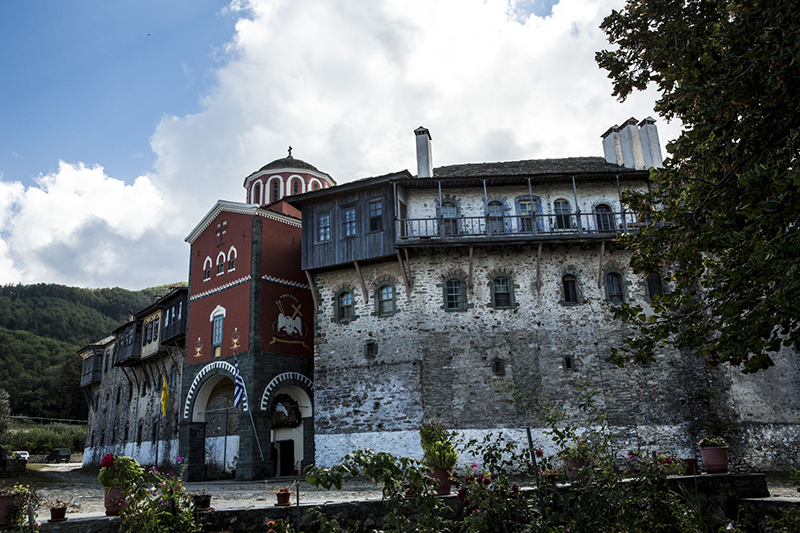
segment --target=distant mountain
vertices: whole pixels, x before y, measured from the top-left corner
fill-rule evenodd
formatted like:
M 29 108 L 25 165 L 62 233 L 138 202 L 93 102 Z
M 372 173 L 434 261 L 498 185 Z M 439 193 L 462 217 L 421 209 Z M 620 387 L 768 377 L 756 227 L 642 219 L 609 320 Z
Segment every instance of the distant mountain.
M 148 288 L 138 291 L 129 291 L 121 288 L 87 289 L 51 284 L 23 285 L 7 285 L 0 288 L 0 388 L 9 391 L 12 414 L 41 417 L 86 419 L 87 406 L 80 388 L 81 359 L 76 353 L 78 349 L 107 336 L 127 319 L 130 312 L 135 313 L 151 304 L 157 296 L 166 294 L 173 286 L 186 284 L 182 283 Z

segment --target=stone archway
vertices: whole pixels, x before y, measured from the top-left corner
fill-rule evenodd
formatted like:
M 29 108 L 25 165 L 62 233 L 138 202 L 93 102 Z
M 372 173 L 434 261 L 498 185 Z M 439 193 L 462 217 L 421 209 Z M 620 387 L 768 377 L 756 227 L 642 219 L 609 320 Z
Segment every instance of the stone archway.
M 313 464 L 314 456 L 313 433 L 313 409 L 312 396 L 313 384 L 310 379 L 300 373 L 290 372 L 275 377 L 265 389 L 261 399 L 260 407 L 262 411 L 266 411 L 270 422 L 270 457 L 276 477 L 301 474 L 307 465 Z

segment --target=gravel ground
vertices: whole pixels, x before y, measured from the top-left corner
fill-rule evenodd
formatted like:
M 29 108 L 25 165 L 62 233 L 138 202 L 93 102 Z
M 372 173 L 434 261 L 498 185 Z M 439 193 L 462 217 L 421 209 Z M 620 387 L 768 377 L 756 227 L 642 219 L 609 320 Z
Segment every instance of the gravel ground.
M 3 482 L 29 484 L 38 488 L 42 498 L 70 500 L 74 503 L 68 512 L 68 517 L 104 516 L 103 491 L 97 480 L 98 467 L 84 467 L 79 463 L 51 465 L 34 465 L 35 470 L 30 468 L 24 477 L 3 479 Z M 190 491 L 205 489 L 212 497 L 212 508 L 223 509 L 260 507 L 273 504 L 275 500 L 273 495 L 266 492 L 263 482 L 245 482 L 229 480 L 186 483 Z M 340 491 L 319 489 L 304 482 L 300 483 L 301 503 L 312 504 L 377 499 L 381 498 L 380 490 L 368 480 L 357 479 L 347 480 Z M 768 475 L 768 485 L 771 496 L 796 498 L 800 496 L 788 475 Z M 40 509 L 38 517 L 43 518 L 48 511 Z

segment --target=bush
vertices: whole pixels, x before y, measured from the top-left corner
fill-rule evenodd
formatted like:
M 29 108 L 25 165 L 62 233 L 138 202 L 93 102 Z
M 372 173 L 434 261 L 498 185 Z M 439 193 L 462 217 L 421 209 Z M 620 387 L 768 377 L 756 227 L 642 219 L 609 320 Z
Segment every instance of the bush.
M 54 448 L 68 448 L 72 451 L 83 451 L 86 440 L 86 426 L 62 424 L 37 425 L 29 429 L 23 429 L 8 432 L 0 437 L 0 445 L 10 450 L 27 450 L 31 453 L 47 453 Z

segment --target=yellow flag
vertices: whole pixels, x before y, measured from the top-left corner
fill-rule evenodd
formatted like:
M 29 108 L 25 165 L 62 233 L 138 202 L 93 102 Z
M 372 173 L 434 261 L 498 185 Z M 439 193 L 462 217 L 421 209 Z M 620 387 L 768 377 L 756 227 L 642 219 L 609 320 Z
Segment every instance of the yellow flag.
M 168 403 L 169 399 L 169 395 L 166 378 L 162 376 L 163 382 L 161 398 L 162 412 L 162 416 L 166 416 Z

